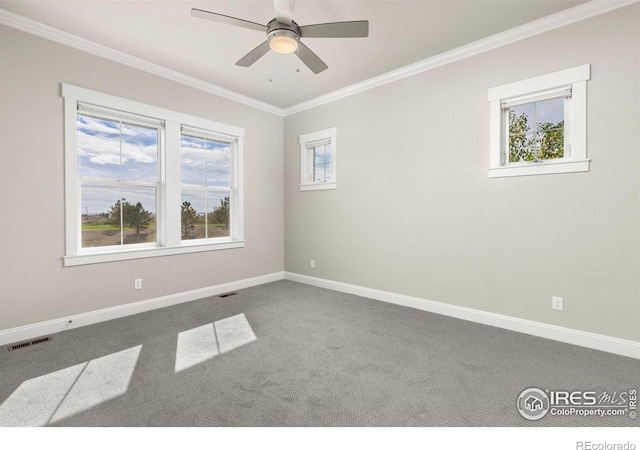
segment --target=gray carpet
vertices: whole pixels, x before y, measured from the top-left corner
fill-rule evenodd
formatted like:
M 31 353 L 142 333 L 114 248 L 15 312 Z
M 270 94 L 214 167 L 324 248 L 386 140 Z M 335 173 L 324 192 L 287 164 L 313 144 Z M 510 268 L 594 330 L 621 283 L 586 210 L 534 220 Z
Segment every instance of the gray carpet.
M 639 387 L 640 361 L 345 294 L 284 281 L 243 290 L 227 298 L 213 297 L 57 334 L 52 341 L 12 352 L 0 349 L 0 425 L 97 426 L 141 427 L 146 426 L 459 426 L 639 426 L 640 420 L 623 417 L 550 416 L 534 421 L 525 420 L 516 409 L 517 396 L 527 388 L 620 392 Z

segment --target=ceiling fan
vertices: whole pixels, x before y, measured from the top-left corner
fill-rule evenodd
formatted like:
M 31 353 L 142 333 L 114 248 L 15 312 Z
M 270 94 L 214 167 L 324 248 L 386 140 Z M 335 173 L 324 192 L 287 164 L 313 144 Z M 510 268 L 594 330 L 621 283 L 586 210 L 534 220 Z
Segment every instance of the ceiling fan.
M 286 0 L 274 0 L 276 17 L 266 25 L 260 24 L 242 19 L 194 8 L 190 11 L 192 16 L 226 24 L 238 26 L 267 33 L 267 40 L 251 51 L 237 62 L 237 66 L 249 67 L 267 53 L 270 49 L 278 53 L 288 54 L 296 52 L 300 60 L 316 74 L 325 70 L 329 67 L 299 39 L 304 38 L 345 38 L 368 37 L 369 22 L 365 20 L 359 21 L 336 22 L 299 26 L 293 19 L 293 13 L 294 1 Z

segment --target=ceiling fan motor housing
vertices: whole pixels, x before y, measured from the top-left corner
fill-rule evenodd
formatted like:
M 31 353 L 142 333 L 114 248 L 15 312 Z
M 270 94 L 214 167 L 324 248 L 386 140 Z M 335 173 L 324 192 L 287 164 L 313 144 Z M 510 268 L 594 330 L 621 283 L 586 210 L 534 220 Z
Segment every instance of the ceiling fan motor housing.
M 271 49 L 278 53 L 287 54 L 292 53 L 297 50 L 300 34 L 300 30 L 298 25 L 292 21 L 291 25 L 279 22 L 275 19 L 268 23 L 267 36 L 267 40 Z

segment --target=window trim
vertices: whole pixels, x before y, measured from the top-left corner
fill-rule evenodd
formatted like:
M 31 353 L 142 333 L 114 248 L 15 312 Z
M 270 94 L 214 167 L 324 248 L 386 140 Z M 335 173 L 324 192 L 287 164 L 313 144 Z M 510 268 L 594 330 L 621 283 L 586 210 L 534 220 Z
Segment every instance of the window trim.
M 488 171 L 489 178 L 579 172 L 589 171 L 590 162 L 586 154 L 586 112 L 587 82 L 590 78 L 590 64 L 572 68 L 508 84 L 489 89 L 488 98 L 490 105 L 490 165 Z M 550 160 L 533 163 L 502 163 L 502 156 L 506 142 L 505 135 L 508 131 L 504 116 L 503 103 L 529 100 L 534 101 L 542 95 L 564 89 L 571 89 L 571 99 L 565 105 L 565 117 L 569 118 L 565 123 L 565 138 L 570 144 L 569 154 L 562 159 Z
M 337 127 L 326 129 L 301 135 L 299 138 L 300 150 L 300 182 L 299 187 L 300 191 L 337 189 Z M 331 147 L 331 182 L 315 182 L 313 171 L 313 153 L 311 145 L 322 143 L 329 143 Z
M 243 155 L 244 129 L 198 117 L 62 83 L 61 94 L 64 100 L 65 166 L 65 255 L 63 259 L 64 266 L 71 266 L 143 258 L 244 247 L 244 202 Z M 81 192 L 77 172 L 77 142 L 76 119 L 78 102 L 161 120 L 165 123 L 163 141 L 164 145 L 159 152 L 159 172 L 157 216 L 157 247 L 129 247 L 121 248 L 106 247 L 81 249 Z M 226 136 L 234 141 L 232 152 L 232 197 L 236 202 L 230 204 L 230 221 L 234 224 L 229 237 L 195 242 L 182 242 L 180 231 L 181 165 L 180 154 L 180 135 L 182 125 L 192 128 L 207 130 L 216 135 Z M 167 205 L 177 205 L 169 209 Z

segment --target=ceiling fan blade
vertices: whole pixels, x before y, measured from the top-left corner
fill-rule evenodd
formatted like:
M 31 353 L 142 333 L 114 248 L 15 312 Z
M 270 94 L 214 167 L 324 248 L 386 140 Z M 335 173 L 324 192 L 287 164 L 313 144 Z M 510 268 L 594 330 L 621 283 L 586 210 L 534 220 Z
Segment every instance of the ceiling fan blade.
M 251 51 L 237 62 L 236 63 L 237 66 L 248 67 L 255 63 L 259 59 L 267 53 L 271 49 L 267 40 L 261 44 Z
M 368 37 L 369 33 L 369 22 L 365 20 L 361 21 L 356 21 L 338 22 L 308 25 L 300 27 L 301 37 L 308 38 L 345 38 Z
M 267 30 L 267 26 L 237 18 L 207 11 L 194 8 L 190 11 L 192 16 L 220 23 L 231 25 L 238 26 L 259 31 L 266 32 Z
M 293 19 L 294 0 L 274 0 L 274 4 L 276 19 L 278 22 L 290 25 Z
M 327 69 L 329 67 L 320 58 L 303 43 L 299 42 L 297 53 L 300 60 L 316 74 L 317 74 Z

